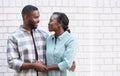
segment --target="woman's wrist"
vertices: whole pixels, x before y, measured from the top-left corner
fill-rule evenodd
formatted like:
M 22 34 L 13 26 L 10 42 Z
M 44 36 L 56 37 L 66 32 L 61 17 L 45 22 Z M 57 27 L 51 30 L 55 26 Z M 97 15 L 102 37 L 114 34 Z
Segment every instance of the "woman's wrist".
M 52 64 L 54 65 L 47 66 L 49 72 L 49 70 L 52 70 L 59 70 L 59 69 L 57 65 L 58 64 Z

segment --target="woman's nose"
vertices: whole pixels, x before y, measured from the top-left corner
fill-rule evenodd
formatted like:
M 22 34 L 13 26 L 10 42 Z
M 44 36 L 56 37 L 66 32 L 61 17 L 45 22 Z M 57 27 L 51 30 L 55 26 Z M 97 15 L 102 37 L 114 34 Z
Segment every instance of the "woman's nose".
M 50 25 L 50 23 L 47 24 Z
M 37 23 L 41 22 L 39 21 L 41 20 L 37 19 Z

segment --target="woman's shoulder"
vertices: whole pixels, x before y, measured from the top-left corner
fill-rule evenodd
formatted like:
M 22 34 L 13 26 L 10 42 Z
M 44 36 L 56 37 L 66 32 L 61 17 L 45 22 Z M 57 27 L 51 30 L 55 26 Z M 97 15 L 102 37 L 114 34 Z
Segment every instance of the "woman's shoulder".
M 71 40 L 74 40 L 76 38 L 70 33 L 66 33 L 68 34 L 64 37 L 66 37 Z
M 54 34 L 52 34 L 48 36 L 47 39 L 48 40 L 49 38 L 49 40 L 54 38 Z

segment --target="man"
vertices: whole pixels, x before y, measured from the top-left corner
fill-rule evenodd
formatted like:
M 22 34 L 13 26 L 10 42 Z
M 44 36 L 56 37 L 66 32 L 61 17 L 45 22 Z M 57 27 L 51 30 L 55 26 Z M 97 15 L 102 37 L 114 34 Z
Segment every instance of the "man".
M 44 65 L 45 59 L 45 40 L 47 36 L 47 35 L 44 31 L 37 29 L 39 21 L 40 14 L 37 7 L 30 5 L 28 5 L 24 7 L 22 11 L 23 25 L 21 25 L 19 29 L 13 33 L 8 37 L 7 46 L 7 58 L 10 69 L 11 68 L 16 70 L 16 76 L 46 76 L 47 73 L 44 71 L 47 71 L 47 67 Z

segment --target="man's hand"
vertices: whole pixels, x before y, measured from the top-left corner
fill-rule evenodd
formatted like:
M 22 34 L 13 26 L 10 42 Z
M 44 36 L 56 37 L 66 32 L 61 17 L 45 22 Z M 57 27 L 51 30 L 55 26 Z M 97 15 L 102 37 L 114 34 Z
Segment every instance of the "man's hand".
M 47 67 L 42 63 L 44 62 L 36 61 L 33 63 L 35 70 L 37 70 L 41 72 L 46 72 L 48 70 Z
M 75 61 L 73 61 L 73 63 L 70 69 L 69 70 L 74 72 L 76 67 Z

